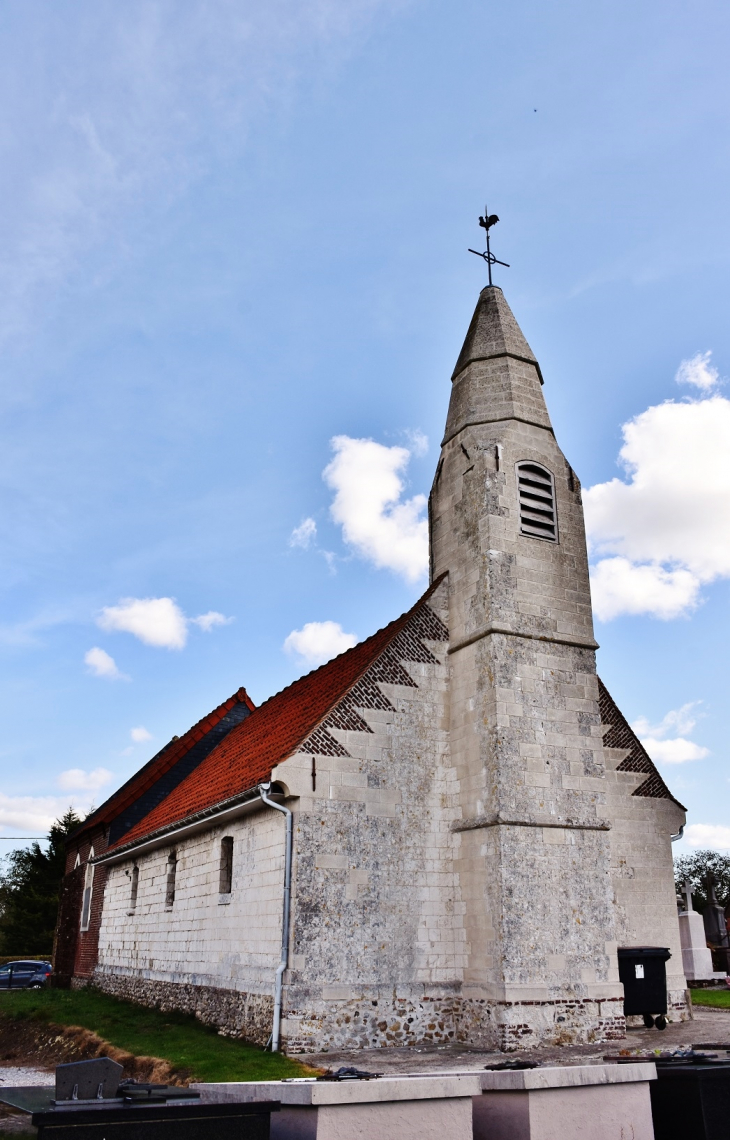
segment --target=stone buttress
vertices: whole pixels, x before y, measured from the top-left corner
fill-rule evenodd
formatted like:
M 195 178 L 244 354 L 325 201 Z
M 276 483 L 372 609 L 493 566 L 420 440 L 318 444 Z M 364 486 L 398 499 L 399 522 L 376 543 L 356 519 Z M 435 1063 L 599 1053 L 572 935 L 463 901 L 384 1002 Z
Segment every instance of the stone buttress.
M 461 996 L 473 1019 L 470 1038 L 510 1048 L 547 1041 L 589 1040 L 615 1036 L 623 1030 L 622 989 L 618 981 L 610 861 L 610 825 L 605 808 L 605 772 L 583 513 L 579 483 L 556 442 L 542 393 L 540 368 L 498 286 L 483 289 L 455 370 L 445 436 L 430 499 L 432 577 L 449 574 L 450 752 L 459 783 L 460 819 L 454 824 L 456 864 L 465 911 L 467 959 Z

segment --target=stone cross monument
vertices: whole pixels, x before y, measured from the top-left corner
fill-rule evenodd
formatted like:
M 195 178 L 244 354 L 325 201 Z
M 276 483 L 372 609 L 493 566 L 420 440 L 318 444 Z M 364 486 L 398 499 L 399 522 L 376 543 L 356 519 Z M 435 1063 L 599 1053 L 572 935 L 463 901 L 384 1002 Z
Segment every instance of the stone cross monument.
M 703 916 L 694 910 L 692 899 L 692 886 L 688 879 L 683 885 L 681 892 L 684 898 L 684 911 L 679 913 L 679 923 L 684 973 L 687 981 L 711 981 L 715 976 L 713 970 L 712 955 L 707 943 Z

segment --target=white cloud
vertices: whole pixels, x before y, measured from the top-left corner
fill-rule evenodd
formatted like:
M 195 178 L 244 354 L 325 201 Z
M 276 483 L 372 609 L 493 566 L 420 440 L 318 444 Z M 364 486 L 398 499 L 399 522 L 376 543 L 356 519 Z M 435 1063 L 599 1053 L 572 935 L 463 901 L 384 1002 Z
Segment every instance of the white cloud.
M 660 763 L 679 764 L 689 761 L 699 760 L 704 758 L 710 754 L 708 749 L 682 737 L 664 740 L 648 737 L 642 739 L 642 743 L 653 760 Z
M 696 701 L 687 703 L 678 709 L 669 711 L 659 724 L 652 725 L 646 717 L 641 716 L 634 721 L 632 726 L 652 759 L 659 763 L 676 764 L 703 759 L 710 754 L 709 749 L 685 738 L 693 731 L 698 717 L 692 713 L 701 702 Z M 669 733 L 680 734 L 670 738 Z
M 410 449 L 412 454 L 417 457 L 422 457 L 427 454 L 429 447 L 429 438 L 419 429 L 407 429 L 404 434 L 408 440 Z
M 730 827 L 722 825 L 700 824 L 691 824 L 686 827 L 683 838 L 691 847 L 730 850 Z
M 57 784 L 63 791 L 96 791 L 111 782 L 113 774 L 102 766 L 91 771 L 75 768 L 63 771 L 57 778 Z
M 303 520 L 301 524 L 292 531 L 289 540 L 289 547 L 298 547 L 304 549 L 308 549 L 316 539 L 317 529 L 315 519 L 308 517 Z
M 403 500 L 404 476 L 411 454 L 407 448 L 397 446 L 387 447 L 369 439 L 354 439 L 341 434 L 330 441 L 336 455 L 322 474 L 325 482 L 336 492 L 331 511 L 332 519 L 342 527 L 344 541 L 361 556 L 379 568 L 387 568 L 401 575 L 409 582 L 415 582 L 428 572 L 428 526 L 424 514 L 427 502 L 425 495 L 419 494 Z
M 730 576 L 730 463 L 730 401 L 718 395 L 681 402 L 670 401 L 649 408 L 623 426 L 624 443 L 619 457 L 630 478 L 626 482 L 616 478 L 588 489 L 584 497 L 587 531 L 593 556 L 599 558 L 592 573 L 595 614 L 602 620 L 610 620 L 622 613 L 643 613 L 666 620 L 687 613 L 698 604 L 701 584 Z
M 623 557 L 613 557 L 601 560 L 591 568 L 591 589 L 594 613 L 599 620 L 608 621 L 623 614 L 648 614 L 666 620 L 677 617 L 687 612 L 697 604 L 700 582 L 689 570 L 665 570 L 658 564 L 638 565 Z
M 136 743 L 144 743 L 153 739 L 153 735 L 143 726 L 138 726 L 131 729 L 130 734 L 132 740 Z
M 678 709 L 669 711 L 658 724 L 651 724 L 646 717 L 640 716 L 633 722 L 631 727 L 639 736 L 649 735 L 661 740 L 671 732 L 682 734 L 690 734 L 697 723 L 697 716 L 692 712 L 703 702 L 699 701 L 692 701 L 685 704 Z
M 675 378 L 676 383 L 693 385 L 704 392 L 710 391 L 718 383 L 719 373 L 717 369 L 710 364 L 711 351 L 706 351 L 681 362 L 677 371 Z
M 80 813 L 85 813 L 91 805 L 84 799 L 80 804 L 77 799 L 71 806 L 69 797 L 55 796 L 11 796 L 0 792 L 0 827 L 21 830 L 25 834 L 44 835 L 54 821 L 59 818 L 73 805 Z
M 105 607 L 97 619 L 97 626 L 106 631 L 122 631 L 131 633 L 144 643 L 152 646 L 173 649 L 183 649 L 187 640 L 187 622 L 182 611 L 171 597 L 141 599 L 131 598 L 121 599 L 117 606 Z
M 224 625 L 230 624 L 234 619 L 215 611 L 211 611 L 194 618 L 188 619 L 191 623 L 196 625 L 205 632 L 210 632 L 213 628 Z
M 124 598 L 115 606 L 105 607 L 97 619 L 97 625 L 108 633 L 121 631 L 131 633 L 144 643 L 150 646 L 181 650 L 187 642 L 189 624 L 195 624 L 205 632 L 210 632 L 213 628 L 230 623 L 233 619 L 213 610 L 193 618 L 187 618 L 174 599 L 169 597 L 155 598 Z
M 84 661 L 91 673 L 96 676 L 112 679 L 129 679 L 118 668 L 113 658 L 101 648 L 97 647 L 93 647 L 84 655 Z
M 284 641 L 283 648 L 288 653 L 298 655 L 306 663 L 314 666 L 321 665 L 358 643 L 356 635 L 345 632 L 339 623 L 332 621 L 306 623 L 301 629 L 292 631 Z

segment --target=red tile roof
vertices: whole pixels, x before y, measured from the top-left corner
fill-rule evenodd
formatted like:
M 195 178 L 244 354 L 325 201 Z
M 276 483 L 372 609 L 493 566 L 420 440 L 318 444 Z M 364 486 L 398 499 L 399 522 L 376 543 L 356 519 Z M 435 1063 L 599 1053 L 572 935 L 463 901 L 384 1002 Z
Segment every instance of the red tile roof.
M 181 737 L 173 739 L 119 789 L 86 819 L 81 826 L 73 835 L 74 840 L 91 828 L 108 825 L 174 766 L 189 750 L 223 719 L 229 711 L 239 703 L 244 703 L 253 712 L 255 706 L 242 686 L 229 698 L 193 726 Z
M 409 611 L 358 645 L 301 678 L 262 704 L 227 736 L 187 778 L 158 806 L 109 849 L 120 847 L 172 825 L 234 797 L 269 779 L 273 767 L 294 753 L 334 707 L 357 682 L 440 584 L 443 576 L 435 582 Z

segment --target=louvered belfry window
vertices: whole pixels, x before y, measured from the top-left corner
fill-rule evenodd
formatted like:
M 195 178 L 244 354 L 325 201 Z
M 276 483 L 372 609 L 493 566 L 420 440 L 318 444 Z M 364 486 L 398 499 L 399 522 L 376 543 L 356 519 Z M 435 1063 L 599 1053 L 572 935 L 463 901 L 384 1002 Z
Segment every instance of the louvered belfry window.
M 547 469 L 536 463 L 528 462 L 517 463 L 520 516 L 520 532 L 528 536 L 556 542 L 558 535 L 553 476 Z

